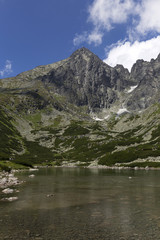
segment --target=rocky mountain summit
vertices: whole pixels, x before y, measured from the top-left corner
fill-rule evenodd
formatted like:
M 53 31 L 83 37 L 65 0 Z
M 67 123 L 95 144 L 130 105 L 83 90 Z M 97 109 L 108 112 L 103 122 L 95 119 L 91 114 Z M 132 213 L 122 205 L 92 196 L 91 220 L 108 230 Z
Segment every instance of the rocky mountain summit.
M 82 165 L 99 164 L 104 164 L 110 166 L 117 164 L 124 165 L 133 165 L 138 164 L 146 166 L 150 165 L 159 164 L 160 147 L 159 130 L 160 124 L 159 120 L 160 108 L 160 54 L 155 60 L 153 59 L 149 62 L 138 60 L 133 66 L 130 72 L 120 64 L 115 67 L 111 67 L 98 58 L 97 56 L 84 47 L 76 51 L 68 58 L 59 62 L 43 66 L 39 66 L 29 71 L 24 72 L 12 78 L 0 79 L 0 99 L 1 103 L 0 112 L 0 132 L 2 140 L 0 146 L 0 166 L 16 164 L 22 164 L 28 166 L 35 164 L 62 164 L 69 161 Z
M 45 84 L 49 85 L 53 92 L 55 92 L 66 97 L 66 100 L 78 106 L 87 106 L 88 108 L 93 110 L 101 108 L 109 108 L 117 99 L 117 95 L 116 91 L 120 92 L 124 90 L 127 84 L 133 84 L 127 81 L 128 71 L 121 66 L 114 69 L 110 67 L 102 61 L 95 55 L 85 48 L 81 48 L 72 54 L 66 61 L 59 65 L 56 69 L 54 68 L 46 75 L 41 79 Z

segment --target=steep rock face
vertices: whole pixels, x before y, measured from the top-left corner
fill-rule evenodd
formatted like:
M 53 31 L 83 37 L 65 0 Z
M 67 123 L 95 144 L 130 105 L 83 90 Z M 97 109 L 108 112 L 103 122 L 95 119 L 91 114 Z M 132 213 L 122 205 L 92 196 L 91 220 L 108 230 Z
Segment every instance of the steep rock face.
M 133 92 L 126 102 L 127 107 L 131 110 L 138 110 L 145 109 L 155 102 L 159 102 L 160 100 L 159 94 L 160 92 L 160 54 L 155 61 L 153 58 L 150 62 L 142 61 L 144 60 L 139 60 L 133 65 L 130 76 L 131 79 L 134 80 L 137 85 L 137 87 Z
M 112 68 L 99 59 L 98 57 L 85 48 L 81 48 L 72 54 L 62 65 L 60 64 L 57 68 L 53 68 L 48 74 L 44 76 L 39 78 L 48 86 L 50 90 L 59 94 L 65 96 L 68 101 L 77 105 L 78 106 L 82 106 L 87 105 L 90 109 L 94 110 L 100 108 L 108 108 L 118 99 L 117 91 L 124 91 L 125 87 L 134 84 L 129 81 L 129 73 L 127 69 L 120 65 L 114 68 Z

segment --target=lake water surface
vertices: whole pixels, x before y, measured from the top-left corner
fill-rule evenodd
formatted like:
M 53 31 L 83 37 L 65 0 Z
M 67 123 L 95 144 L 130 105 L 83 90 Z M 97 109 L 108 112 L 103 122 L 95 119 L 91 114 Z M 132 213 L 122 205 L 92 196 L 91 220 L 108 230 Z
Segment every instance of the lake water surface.
M 48 240 L 134 240 L 156 240 L 160 239 L 160 171 L 152 170 L 147 171 L 117 170 L 77 168 L 43 168 L 36 172 L 34 178 L 29 178 L 30 172 L 22 172 L 17 174 L 19 179 L 27 181 L 18 187 L 20 192 L 10 196 L 18 196 L 18 200 L 14 202 L 0 202 L 0 240 L 9 239 L 19 240 L 23 239 Z M 5 196 L 0 192 L 0 198 Z

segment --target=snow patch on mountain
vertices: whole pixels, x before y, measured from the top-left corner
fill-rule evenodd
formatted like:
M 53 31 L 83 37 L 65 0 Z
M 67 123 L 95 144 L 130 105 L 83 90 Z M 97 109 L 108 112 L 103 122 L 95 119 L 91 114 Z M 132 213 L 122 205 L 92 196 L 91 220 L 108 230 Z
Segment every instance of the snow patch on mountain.
M 127 93 L 130 93 L 134 91 L 138 86 L 138 85 L 134 86 L 131 86 L 129 90 L 128 89 Z
M 108 115 L 103 118 L 98 118 L 97 116 L 93 116 L 92 118 L 97 121 L 103 121 L 108 119 L 109 117 L 109 115 Z
M 129 112 L 126 108 L 120 108 L 117 113 L 117 115 L 121 115 L 121 114 Z

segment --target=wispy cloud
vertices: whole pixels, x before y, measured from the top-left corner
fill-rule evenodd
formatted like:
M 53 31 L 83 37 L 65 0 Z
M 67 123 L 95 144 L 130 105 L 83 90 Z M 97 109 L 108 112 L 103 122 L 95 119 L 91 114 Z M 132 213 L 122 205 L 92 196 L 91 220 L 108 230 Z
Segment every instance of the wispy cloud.
M 76 34 L 73 40 L 74 47 L 75 46 L 77 46 L 84 42 L 88 42 L 89 44 L 93 43 L 96 46 L 102 43 L 102 41 L 103 33 L 99 32 L 95 30 L 94 31 L 90 33 L 84 32 L 81 34 Z
M 102 43 L 102 38 L 105 32 L 109 32 L 120 24 L 126 24 L 127 28 L 126 36 L 131 40 L 136 40 L 140 36 L 145 35 L 150 32 L 160 33 L 159 8 L 160 10 L 160 0 L 142 0 L 138 1 L 134 0 L 94 0 L 92 4 L 89 6 L 88 13 L 88 22 L 92 23 L 93 29 L 89 32 L 85 32 L 85 36 L 80 34 L 79 37 L 81 41 L 85 41 L 90 44 L 95 42 L 96 46 L 97 45 Z M 97 42 L 97 37 L 93 38 L 90 42 L 91 35 L 92 37 L 94 32 L 98 38 Z M 128 26 L 128 19 L 130 19 L 130 23 Z M 78 44 L 78 40 L 76 43 Z
M 103 0 L 94 0 L 92 4 L 89 6 L 88 13 L 89 14 L 88 18 L 88 22 L 92 23 L 93 27 L 94 28 L 90 31 L 92 32 L 85 32 L 85 39 L 83 34 L 78 35 L 81 42 L 84 41 L 88 42 L 89 44 L 93 43 L 96 45 L 98 45 L 102 43 L 102 39 L 105 32 L 110 30 L 113 29 L 115 24 L 119 24 L 126 23 L 126 22 L 130 16 L 137 14 L 138 10 L 137 6 L 133 0 Z M 77 34 L 74 39 L 74 44 L 76 45 L 77 44 L 78 46 L 79 41 L 75 41 L 76 38 L 77 40 Z
M 9 75 L 11 72 L 12 74 L 12 64 L 10 60 L 6 60 L 5 67 L 4 65 L 3 69 L 0 70 L 0 76 L 3 77 Z
M 82 43 L 87 41 L 88 36 L 87 32 L 83 32 L 82 34 L 76 34 L 73 40 L 73 44 L 76 46 L 81 44 Z
M 95 29 L 95 30 L 91 32 L 88 36 L 88 42 L 89 44 L 94 43 L 95 45 L 96 46 L 102 43 L 102 39 L 104 34 L 101 32 Z
M 99 29 L 101 28 L 105 29 L 109 31 L 112 29 L 114 24 L 118 24 L 125 23 L 130 15 L 135 14 L 136 12 L 136 5 L 133 0 L 123 0 L 125 1 L 117 0 L 95 0 L 91 6 L 89 8 L 89 16 L 88 20 L 93 23 L 94 26 Z M 134 12 L 133 10 L 134 8 Z
M 88 22 L 92 23 L 93 29 L 89 32 L 85 32 L 85 36 L 80 34 L 78 35 L 81 42 L 84 41 L 88 42 L 89 44 L 94 43 L 97 45 L 102 43 L 102 39 L 105 32 L 109 32 L 119 24 L 127 24 L 127 31 L 126 35 L 131 41 L 136 40 L 141 36 L 145 35 L 150 32 L 160 33 L 159 8 L 160 10 L 160 0 L 142 0 L 138 1 L 132 0 L 94 0 L 92 4 L 89 6 L 88 13 Z M 127 22 L 129 18 L 131 20 L 129 26 Z M 94 32 L 96 33 L 95 38 L 92 38 Z M 78 45 L 79 41 L 73 41 Z M 75 38 L 76 40 L 77 34 Z

